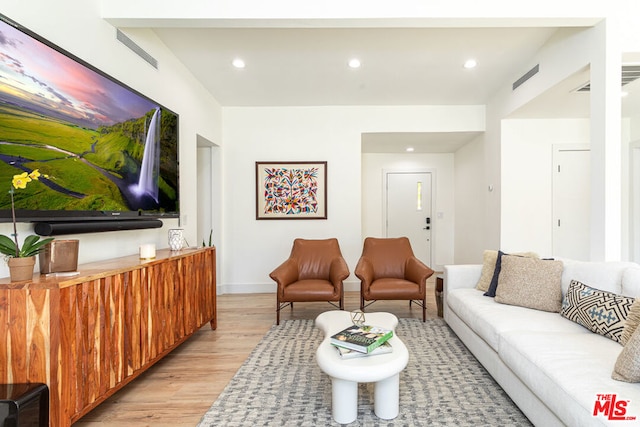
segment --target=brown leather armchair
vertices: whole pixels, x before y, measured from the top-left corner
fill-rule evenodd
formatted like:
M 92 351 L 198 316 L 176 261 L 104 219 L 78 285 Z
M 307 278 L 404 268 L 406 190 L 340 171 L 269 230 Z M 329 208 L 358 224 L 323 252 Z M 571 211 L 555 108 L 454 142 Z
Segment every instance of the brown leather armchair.
M 278 326 L 280 319 L 280 310 L 289 305 L 293 308 L 293 302 L 303 302 L 326 301 L 342 310 L 344 309 L 344 301 L 343 282 L 350 274 L 346 263 L 342 256 L 337 239 L 317 240 L 295 239 L 291 253 L 288 259 L 273 271 L 270 276 L 277 284 L 277 302 L 276 315 Z
M 355 274 L 361 281 L 361 311 L 377 300 L 409 300 L 410 304 L 415 302 L 422 307 L 423 315 L 423 323 L 426 319 L 426 280 L 435 272 L 415 257 L 408 238 L 404 237 L 396 238 L 375 238 L 367 237 L 364 242 L 363 251 L 355 270 Z M 365 305 L 365 301 L 371 301 L 370 303 Z

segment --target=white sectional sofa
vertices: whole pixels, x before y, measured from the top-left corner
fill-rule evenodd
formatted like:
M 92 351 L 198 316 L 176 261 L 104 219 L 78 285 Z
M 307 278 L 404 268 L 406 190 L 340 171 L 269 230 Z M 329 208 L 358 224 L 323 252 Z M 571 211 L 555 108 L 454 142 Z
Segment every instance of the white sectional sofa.
M 615 363 L 623 347 L 620 343 L 595 333 L 557 313 L 498 303 L 475 288 L 482 272 L 482 265 L 445 265 L 444 282 L 444 319 L 458 336 L 530 420 L 537 426 L 545 426 L 640 425 L 640 384 L 617 381 L 611 378 Z M 640 265 L 633 263 L 607 263 L 570 261 L 564 260 L 561 283 L 564 298 L 571 280 L 577 280 L 592 287 L 631 297 L 640 297 Z M 615 395 L 617 400 L 627 401 L 621 405 L 624 420 L 609 419 L 603 408 L 603 401 L 595 416 L 594 411 L 598 395 Z

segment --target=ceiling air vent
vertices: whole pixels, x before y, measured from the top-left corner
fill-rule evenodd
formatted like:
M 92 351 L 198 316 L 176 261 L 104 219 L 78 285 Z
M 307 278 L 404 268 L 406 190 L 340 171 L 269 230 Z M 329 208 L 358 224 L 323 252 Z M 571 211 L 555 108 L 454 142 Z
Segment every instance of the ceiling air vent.
M 623 86 L 640 78 L 640 65 L 628 65 L 622 67 L 622 80 L 621 82 Z
M 621 86 L 624 86 L 640 78 L 640 65 L 626 65 L 622 67 L 621 82 Z M 590 92 L 590 82 L 587 82 L 573 91 L 578 92 Z
M 142 48 L 121 31 L 122 30 L 117 29 L 116 38 L 135 53 L 155 68 L 158 69 L 158 61 Z
M 532 69 L 527 72 L 521 77 L 513 83 L 512 88 L 512 90 L 514 90 L 520 86 L 532 77 L 539 72 L 539 64 L 536 64 Z

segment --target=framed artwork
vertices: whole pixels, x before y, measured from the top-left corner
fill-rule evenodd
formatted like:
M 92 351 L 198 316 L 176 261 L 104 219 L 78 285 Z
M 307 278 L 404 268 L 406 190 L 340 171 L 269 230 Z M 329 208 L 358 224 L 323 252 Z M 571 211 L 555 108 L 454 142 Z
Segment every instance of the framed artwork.
M 322 162 L 256 162 L 256 219 L 327 219 L 327 161 Z

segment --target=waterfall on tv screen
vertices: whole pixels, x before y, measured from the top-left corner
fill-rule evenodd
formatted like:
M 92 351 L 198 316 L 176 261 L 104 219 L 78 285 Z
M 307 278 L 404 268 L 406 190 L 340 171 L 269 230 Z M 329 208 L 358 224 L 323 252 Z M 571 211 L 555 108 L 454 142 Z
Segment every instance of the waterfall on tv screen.
M 150 121 L 147 133 L 138 183 L 134 190 L 139 196 L 148 195 L 158 202 L 158 184 L 159 162 L 160 149 L 159 148 L 160 136 L 160 109 L 157 108 Z

